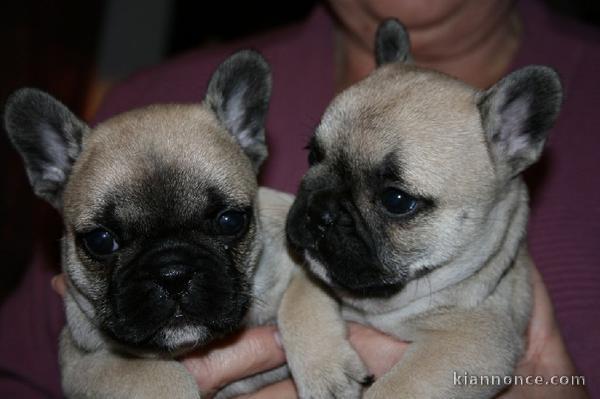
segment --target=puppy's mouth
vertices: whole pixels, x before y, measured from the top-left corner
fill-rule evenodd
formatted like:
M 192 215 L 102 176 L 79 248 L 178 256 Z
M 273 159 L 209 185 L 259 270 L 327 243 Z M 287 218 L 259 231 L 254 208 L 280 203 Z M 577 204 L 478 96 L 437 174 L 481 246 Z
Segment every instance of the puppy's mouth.
M 119 344 L 140 351 L 174 353 L 210 342 L 237 329 L 245 316 L 250 305 L 250 295 L 245 287 L 243 276 L 214 269 L 193 276 L 185 289 L 180 292 L 174 293 L 152 280 L 146 279 L 135 280 L 129 279 L 114 288 L 110 296 L 111 316 L 104 322 L 106 334 Z
M 337 212 L 329 221 L 321 217 L 319 221 L 310 212 L 304 200 L 300 197 L 290 211 L 286 229 L 288 240 L 291 247 L 304 255 L 307 268 L 315 277 L 341 294 L 345 293 L 355 297 L 388 297 L 400 291 L 405 285 L 404 276 L 389 272 L 381 263 L 376 253 L 376 245 L 353 205 L 347 204 L 337 207 Z
M 353 297 L 364 298 L 370 297 L 375 298 L 384 298 L 392 296 L 402 290 L 406 283 L 403 276 L 390 275 L 379 270 L 373 267 L 365 266 L 362 273 L 356 273 L 351 267 L 347 270 L 341 269 L 335 265 L 331 265 L 322 259 L 322 254 L 315 249 L 306 248 L 304 251 L 306 262 L 306 266 L 310 273 L 318 279 L 335 290 Z
M 113 324 L 103 330 L 111 339 L 121 346 L 136 352 L 167 353 L 173 356 L 207 344 L 212 341 L 236 330 L 240 325 L 249 306 L 241 304 L 236 311 L 224 311 L 223 317 L 212 320 L 206 319 L 200 320 L 192 314 L 182 311 L 179 306 L 172 307 L 171 315 L 154 323 L 146 322 L 141 325 L 136 325 L 129 320 L 123 323 Z

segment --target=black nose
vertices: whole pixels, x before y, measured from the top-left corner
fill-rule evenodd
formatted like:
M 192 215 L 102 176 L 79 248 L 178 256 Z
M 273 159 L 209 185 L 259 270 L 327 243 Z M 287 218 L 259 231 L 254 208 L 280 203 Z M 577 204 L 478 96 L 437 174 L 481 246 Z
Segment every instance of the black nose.
M 337 203 L 333 197 L 333 194 L 327 191 L 321 191 L 313 194 L 310 199 L 307 212 L 309 219 L 315 226 L 321 230 L 324 230 L 334 224 L 336 221 L 338 213 L 338 207 Z
M 322 209 L 319 213 L 319 221 L 321 225 L 328 226 L 334 223 L 335 219 L 334 212 L 330 209 Z
M 189 266 L 181 264 L 173 264 L 159 268 L 157 272 L 157 282 L 171 293 L 174 294 L 178 294 L 184 291 L 187 287 L 191 279 L 192 272 L 192 268 Z

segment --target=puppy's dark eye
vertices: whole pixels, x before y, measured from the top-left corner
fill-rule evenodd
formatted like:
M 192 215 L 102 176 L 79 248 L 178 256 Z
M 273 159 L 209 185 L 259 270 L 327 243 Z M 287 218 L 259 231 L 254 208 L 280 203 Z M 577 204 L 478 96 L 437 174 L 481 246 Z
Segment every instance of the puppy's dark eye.
M 246 213 L 240 211 L 232 210 L 227 210 L 219 214 L 217 218 L 217 223 L 222 234 L 229 235 L 235 235 L 239 233 L 244 229 L 246 225 L 247 217 Z
M 116 240 L 111 233 L 103 229 L 96 229 L 84 235 L 82 239 L 86 249 L 91 255 L 96 256 L 104 256 L 109 255 L 113 253 L 119 249 L 119 245 Z
M 381 202 L 387 211 L 396 215 L 405 215 L 413 212 L 417 207 L 417 200 L 413 197 L 403 191 L 392 187 L 390 187 L 385 189 L 381 195 Z

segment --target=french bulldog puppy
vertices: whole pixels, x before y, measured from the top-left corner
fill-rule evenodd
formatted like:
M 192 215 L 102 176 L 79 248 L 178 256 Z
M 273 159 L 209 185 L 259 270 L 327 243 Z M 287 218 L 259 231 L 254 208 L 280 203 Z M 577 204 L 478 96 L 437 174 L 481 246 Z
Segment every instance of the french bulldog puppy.
M 289 281 L 293 264 L 286 250 L 284 227 L 291 196 L 257 186 L 256 173 L 267 154 L 263 127 L 271 90 L 270 70 L 264 59 L 253 51 L 242 51 L 227 59 L 212 76 L 204 103 L 156 105 L 120 114 L 91 129 L 51 96 L 36 89 L 21 89 L 8 99 L 4 116 L 7 133 L 22 156 L 35 193 L 53 205 L 63 215 L 62 267 L 67 279 L 66 306 L 67 323 L 60 340 L 60 358 L 65 395 L 76 398 L 200 398 L 195 380 L 174 357 L 206 344 L 245 325 L 274 323 L 280 298 Z M 231 385 L 217 394 L 219 398 L 251 390 L 257 379 Z M 262 377 L 264 381 L 285 373 L 282 368 Z
M 455 384 L 454 375 L 510 376 L 522 352 L 531 305 L 530 260 L 526 244 L 528 193 L 520 174 L 538 159 L 549 131 L 560 109 L 562 92 L 558 76 L 550 67 L 530 66 L 512 73 L 487 90 L 481 91 L 444 74 L 410 64 L 408 33 L 397 20 L 387 20 L 378 29 L 375 48 L 378 67 L 370 76 L 338 95 L 327 109 L 310 143 L 309 167 L 287 220 L 287 235 L 292 245 L 300 249 L 306 258 L 306 267 L 316 284 L 307 279 L 293 281 L 281 304 L 279 324 L 291 371 L 302 398 L 360 397 L 364 375 L 346 340 L 342 319 L 363 323 L 411 343 L 401 361 L 363 393 L 365 398 L 490 398 L 503 386 Z M 341 312 L 334 301 L 323 307 L 325 293 L 331 292 L 341 304 Z

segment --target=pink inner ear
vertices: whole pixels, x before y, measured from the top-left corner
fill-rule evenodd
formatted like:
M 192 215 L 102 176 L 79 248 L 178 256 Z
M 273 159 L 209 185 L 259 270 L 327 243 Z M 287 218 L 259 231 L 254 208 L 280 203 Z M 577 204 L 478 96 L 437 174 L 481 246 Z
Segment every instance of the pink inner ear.
M 500 139 L 499 141 L 508 157 L 512 157 L 527 150 L 532 144 L 530 139 L 525 131 L 527 122 L 530 116 L 530 100 L 531 94 L 525 94 L 510 102 L 502 111 L 500 131 Z
M 244 97 L 248 89 L 248 86 L 242 82 L 235 89 L 226 103 L 224 115 L 225 119 L 225 123 L 230 132 L 234 135 L 240 145 L 244 148 L 252 144 L 253 138 L 249 129 L 248 128 L 244 129 L 243 123 L 244 124 L 246 117 L 244 101 Z

